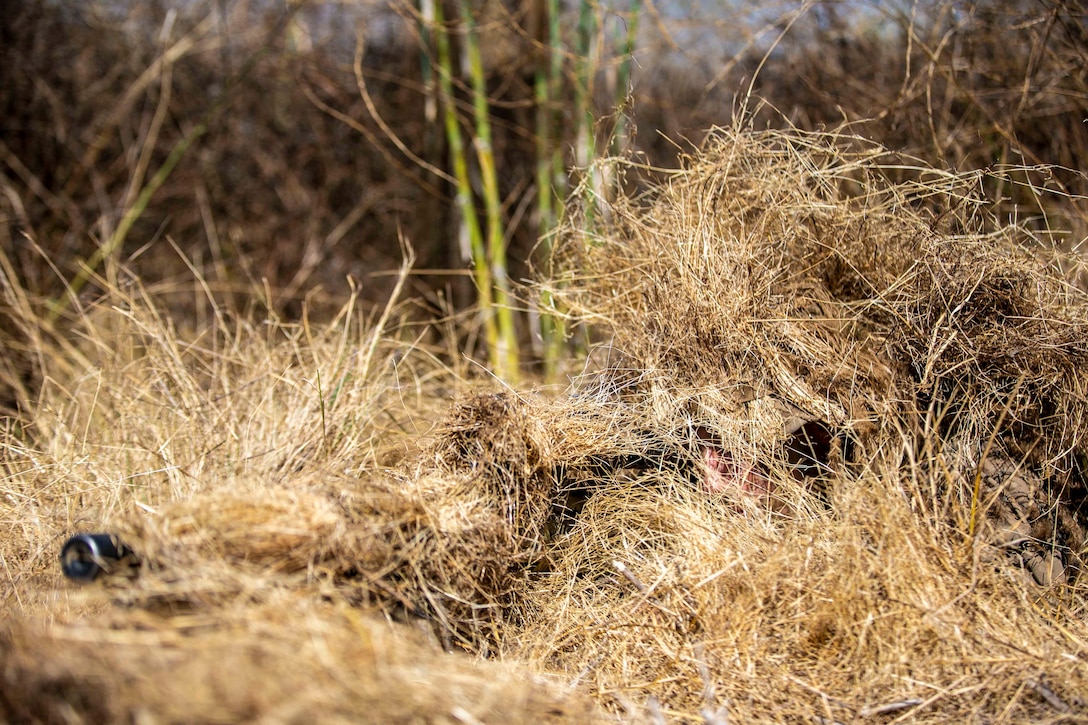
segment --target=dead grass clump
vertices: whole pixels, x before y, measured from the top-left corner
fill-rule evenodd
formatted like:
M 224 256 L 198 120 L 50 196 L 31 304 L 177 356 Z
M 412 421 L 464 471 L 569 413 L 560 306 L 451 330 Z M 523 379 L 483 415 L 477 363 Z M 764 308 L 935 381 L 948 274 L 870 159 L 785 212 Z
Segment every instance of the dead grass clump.
M 395 479 L 404 487 L 398 492 L 395 507 L 376 511 L 369 537 L 381 539 L 379 550 L 388 552 L 388 560 L 377 562 L 369 553 L 372 547 L 364 543 L 357 554 L 350 549 L 342 552 L 352 564 L 345 574 L 350 588 L 350 574 L 361 573 L 371 593 L 365 594 L 430 621 L 436 634 L 445 644 L 476 653 L 494 654 L 521 588 L 521 580 L 516 574 L 525 560 L 525 552 L 517 545 L 512 526 L 500 515 L 499 504 L 476 479 L 418 471 L 412 476 Z M 372 561 L 379 566 L 362 570 L 358 563 Z M 398 508 L 409 514 L 398 519 L 393 517 Z M 362 521 L 348 524 L 357 530 Z
M 138 548 L 144 560 L 153 565 L 168 566 L 173 574 L 186 565 L 209 560 L 251 567 L 272 574 L 304 571 L 322 558 L 329 543 L 335 538 L 340 520 L 339 513 L 328 499 L 311 490 L 312 483 L 298 481 L 292 486 L 278 489 L 267 485 L 247 485 L 237 480 L 229 491 L 216 491 L 194 498 L 182 499 L 159 509 L 157 517 L 140 516 L 130 529 L 121 524 L 119 534 L 124 541 Z
M 550 576 L 538 581 L 540 598 L 518 650 L 584 680 L 615 706 L 645 715 L 660 705 L 672 716 L 695 719 L 708 708 L 749 720 L 820 716 L 832 721 L 887 712 L 940 721 L 1000 712 L 1017 721 L 1081 709 L 1078 659 L 1085 642 L 1062 635 L 1068 612 L 1084 612 L 1080 568 L 1085 545 L 1083 379 L 1088 301 L 1034 251 L 1029 233 L 990 221 L 969 180 L 916 167 L 909 182 L 890 183 L 881 170 L 904 165 L 877 148 L 829 135 L 722 132 L 704 149 L 646 193 L 586 207 L 572 217 L 557 253 L 564 273 L 549 286 L 608 342 L 612 361 L 589 385 L 629 414 L 611 420 L 633 440 L 655 439 L 690 467 L 644 469 L 640 485 L 628 485 L 630 460 L 599 479 L 571 523 L 552 543 Z M 994 662 L 994 647 L 1019 654 Z
M 501 513 L 513 532 L 531 548 L 538 543 L 548 514 L 554 483 L 549 474 L 551 453 L 547 433 L 535 411 L 512 395 L 498 393 L 478 395 L 456 405 L 442 425 L 444 433 L 435 449 L 435 457 L 454 470 L 472 470 L 482 484 L 492 488 L 484 493 L 492 500 L 501 502 Z
M 1035 447 L 1033 460 L 1051 461 L 1085 445 L 1085 400 L 1079 392 L 1086 353 L 1084 342 L 1088 327 L 1085 316 L 1085 297 L 1039 259 L 1017 249 L 1016 230 L 1005 230 L 1003 234 L 962 235 L 946 240 L 930 238 L 920 250 L 921 257 L 908 286 L 904 286 L 896 306 L 906 323 L 892 327 L 891 337 L 901 359 L 908 363 L 921 396 L 962 410 L 959 422 L 977 435 L 1001 414 L 1025 447 Z
M 616 417 L 630 412 L 611 401 L 606 407 L 588 400 L 574 407 L 567 401 L 509 392 L 482 392 L 469 396 L 453 407 L 438 426 L 430 444 L 405 484 L 427 512 L 426 526 L 412 535 L 412 542 L 426 542 L 413 559 L 416 591 L 426 596 L 416 609 L 434 612 L 446 629 L 469 637 L 465 644 L 476 650 L 505 642 L 508 628 L 517 625 L 534 604 L 526 599 L 531 578 L 552 569 L 556 541 L 580 514 L 582 504 L 597 491 L 611 487 L 616 469 L 649 466 L 648 453 L 625 429 L 616 425 Z M 654 466 L 685 466 L 674 453 L 668 460 L 658 460 Z M 478 622 L 486 615 L 490 628 L 481 630 Z
M 19 621 L 6 623 L 0 636 L 3 663 L 0 708 L 7 720 L 47 722 L 73 721 L 115 722 L 149 718 L 164 722 L 320 721 L 334 723 L 373 721 L 407 723 L 599 721 L 587 699 L 565 694 L 556 684 L 512 664 L 470 662 L 462 655 L 443 653 L 417 630 L 392 626 L 369 613 L 342 605 L 324 603 L 307 594 L 280 598 L 268 604 L 236 607 L 208 614 L 149 617 L 127 612 L 110 612 L 95 618 L 54 626 Z
M 562 671 L 631 719 L 654 721 L 660 711 L 671 721 L 726 720 L 769 722 L 820 717 L 837 722 L 884 713 L 923 722 L 974 719 L 1002 710 L 1011 721 L 1027 722 L 1085 708 L 1077 693 L 1085 682 L 1078 652 L 1084 642 L 1068 640 L 1061 630 L 1076 620 L 1037 599 L 1039 590 L 1006 567 L 972 563 L 969 549 L 953 545 L 947 532 L 911 505 L 912 486 L 894 468 L 840 480 L 830 509 L 782 520 L 766 511 L 739 513 L 728 500 L 665 486 L 655 474 L 597 493 L 588 500 L 568 534 L 555 542 L 551 574 L 534 581 L 528 617 L 514 651 L 547 669 Z
M 576 314 L 608 330 L 628 366 L 645 371 L 642 386 L 649 391 L 699 390 L 696 396 L 663 394 L 673 409 L 686 407 L 699 418 L 752 420 L 750 414 L 738 416 L 752 401 L 771 400 L 783 418 L 817 419 L 864 442 L 864 432 L 920 407 L 936 407 L 945 426 L 965 433 L 960 448 L 975 446 L 963 464 L 978 466 L 987 434 L 996 436 L 1018 456 L 1068 472 L 1075 468 L 1069 454 L 1084 447 L 1086 402 L 1081 392 L 1087 300 L 1029 248 L 1034 242 L 1025 230 L 988 221 L 968 177 L 958 177 L 918 167 L 912 181 L 891 184 L 881 170 L 892 165 L 901 174 L 904 163 L 875 147 L 830 135 L 723 133 L 643 198 L 622 197 L 608 205 L 606 220 L 598 213 L 572 218 L 561 254 L 570 275 L 555 288 Z M 725 426 L 721 438 L 752 440 L 752 433 Z
M 38 399 L 18 401 L 25 417 L 3 429 L 0 463 L 4 472 L 0 546 L 7 625 L 0 637 L 0 719 L 112 721 L 145 718 L 173 721 L 301 720 L 409 722 L 595 720 L 593 704 L 519 665 L 477 664 L 446 649 L 493 653 L 519 581 L 513 574 L 524 558 L 495 493 L 453 466 L 420 465 L 427 418 L 461 382 L 430 355 L 390 331 L 398 312 L 393 303 L 370 324 L 354 307 L 354 299 L 327 325 L 254 322 L 213 304 L 208 326 L 191 332 L 175 323 L 139 284 L 113 290 L 96 305 L 80 308 L 74 334 L 62 334 L 44 324 L 44 306 L 12 280 L 6 280 L 26 330 L 42 319 L 34 356 L 43 385 Z M 132 553 L 137 566 L 122 568 L 88 587 L 72 587 L 61 580 L 56 557 L 64 540 L 75 532 L 114 532 Z M 391 624 L 392 618 L 431 622 L 426 629 Z

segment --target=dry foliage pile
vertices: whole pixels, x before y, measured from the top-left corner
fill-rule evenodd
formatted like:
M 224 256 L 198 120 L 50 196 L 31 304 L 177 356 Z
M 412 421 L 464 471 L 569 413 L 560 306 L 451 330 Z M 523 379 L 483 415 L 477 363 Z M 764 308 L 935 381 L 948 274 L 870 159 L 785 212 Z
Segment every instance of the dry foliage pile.
M 555 294 L 608 344 L 564 394 L 524 393 L 471 381 L 398 323 L 395 305 L 370 323 L 351 307 L 321 328 L 215 315 L 195 333 L 179 333 L 137 285 L 119 286 L 82 316 L 74 339 L 37 326 L 36 304 L 7 273 L 3 289 L 37 355 L 42 392 L 3 432 L 3 566 L 11 586 L 0 643 L 0 711 L 6 719 L 77 720 L 586 721 L 1052 721 L 1088 717 L 1083 557 L 1085 550 L 1085 357 L 1088 353 L 1088 299 L 1032 251 L 1026 231 L 989 224 L 968 180 L 918 168 L 894 186 L 882 171 L 905 164 L 849 138 L 724 132 L 648 192 L 573 212 L 556 252 Z M 67 535 L 97 528 L 117 533 L 140 563 L 80 589 L 61 581 L 55 557 Z

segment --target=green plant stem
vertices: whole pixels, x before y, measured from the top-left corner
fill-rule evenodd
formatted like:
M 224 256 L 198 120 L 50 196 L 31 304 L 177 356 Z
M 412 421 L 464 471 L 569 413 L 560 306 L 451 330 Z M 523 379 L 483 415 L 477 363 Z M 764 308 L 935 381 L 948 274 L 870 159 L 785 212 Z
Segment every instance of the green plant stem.
M 551 83 L 550 97 L 558 102 L 562 102 L 562 80 L 564 65 L 564 59 L 561 22 L 561 0 L 548 0 L 548 38 L 551 51 L 549 70 L 549 79 Z M 551 148 L 553 193 L 560 207 L 567 196 L 569 184 L 568 172 L 564 157 L 563 149 L 557 137 Z M 560 210 L 556 209 L 553 219 L 558 223 Z
M 59 298 L 50 305 L 47 320 L 52 325 L 67 308 L 70 301 L 77 296 L 101 263 L 115 253 L 121 246 L 135 222 L 140 218 L 153 196 L 169 177 L 176 165 L 195 141 L 207 132 L 207 126 L 203 123 L 198 125 L 175 144 L 167 158 L 159 169 L 143 187 L 133 204 L 126 210 L 117 228 L 108 240 L 103 244 L 82 264 L 76 276 L 69 286 L 69 294 Z
M 582 0 L 579 14 L 576 55 L 577 63 L 575 110 L 575 122 L 578 127 L 577 164 L 588 167 L 595 155 L 594 120 L 592 109 L 592 91 L 594 70 L 593 47 L 597 27 L 595 7 L 590 0 Z
M 562 151 L 554 135 L 555 128 L 554 107 L 560 101 L 559 92 L 563 61 L 560 31 L 560 9 L 558 0 L 547 0 L 545 7 L 547 26 L 546 45 L 540 51 L 546 54 L 546 61 L 539 63 L 536 70 L 535 87 L 536 121 L 537 129 L 536 148 L 537 152 L 536 179 L 538 198 L 538 223 L 539 253 L 547 279 L 554 279 L 551 258 L 551 239 L 557 223 L 558 207 L 565 192 L 561 185 L 566 178 L 562 171 Z M 540 300 L 540 332 L 542 340 L 545 374 L 550 380 L 557 372 L 564 345 L 566 333 L 562 317 L 556 314 L 555 301 L 550 291 L 543 290 Z
M 487 255 L 485 261 L 490 263 L 498 325 L 499 344 L 497 374 L 507 382 L 516 382 L 518 369 L 518 344 L 512 309 L 503 224 L 501 202 L 494 156 L 485 73 L 479 48 L 479 36 L 469 3 L 463 0 L 459 4 L 465 32 L 466 55 L 473 94 L 473 106 L 475 125 L 474 145 L 479 166 L 487 223 L 486 247 Z
M 575 50 L 575 99 L 574 110 L 576 164 L 585 176 L 585 181 L 579 185 L 583 192 L 583 200 L 585 221 L 592 229 L 596 216 L 597 202 L 600 192 L 600 174 L 593 162 L 596 158 L 596 121 L 593 110 L 593 90 L 596 67 L 595 39 L 597 34 L 597 8 L 592 0 L 581 0 L 577 32 L 577 46 Z
M 435 2 L 433 6 L 439 92 L 443 107 L 443 118 L 454 174 L 457 184 L 455 203 L 461 215 L 462 232 L 468 239 L 468 249 L 472 258 L 473 272 L 489 358 L 492 367 L 498 369 L 501 364 L 499 353 L 499 334 L 495 316 L 495 307 L 492 297 L 493 283 L 482 231 L 473 201 L 472 187 L 469 175 L 464 141 L 458 120 L 451 80 L 452 72 L 449 32 L 445 25 L 441 2 Z
M 627 30 L 621 52 L 621 61 L 618 69 L 615 96 L 616 122 L 610 145 L 612 154 L 617 155 L 622 152 L 622 147 L 626 140 L 626 109 L 633 62 L 633 54 L 637 36 L 642 6 L 642 0 L 632 0 L 628 18 L 626 26 Z
M 152 197 L 165 182 L 191 145 L 207 132 L 210 122 L 229 101 L 237 84 L 248 75 L 257 62 L 270 48 L 270 39 L 248 57 L 240 70 L 228 78 L 224 88 L 215 98 L 196 125 L 173 146 L 169 155 L 157 172 L 141 189 L 134 202 L 127 208 L 116 230 L 87 260 L 81 262 L 79 271 L 69 286 L 67 294 L 50 303 L 46 316 L 47 323 L 52 326 L 66 310 L 105 259 L 111 257 L 120 249 L 132 227 L 144 212 Z M 129 89 L 120 109 L 130 103 L 129 98 L 148 85 L 144 79 L 152 70 L 167 66 L 186 53 L 192 44 L 185 42 L 191 36 L 186 36 L 143 74 L 139 82 Z M 98 156 L 106 142 L 107 130 L 102 129 L 84 159 L 83 167 L 88 167 Z M 269 39 L 279 36 L 302 6 L 298 6 L 282 14 L 270 32 Z M 107 127 L 113 127 L 119 112 L 115 111 Z M 125 198 L 130 198 L 137 184 L 132 184 Z M 197 29 L 203 28 L 212 21 L 210 15 Z

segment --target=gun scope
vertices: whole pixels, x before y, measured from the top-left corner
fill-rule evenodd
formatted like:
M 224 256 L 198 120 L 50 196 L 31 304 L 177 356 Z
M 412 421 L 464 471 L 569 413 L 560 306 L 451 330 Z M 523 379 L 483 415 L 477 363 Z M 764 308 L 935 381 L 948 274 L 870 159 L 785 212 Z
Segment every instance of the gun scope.
M 70 538 L 63 546 L 60 555 L 62 570 L 67 578 L 80 582 L 89 582 L 101 575 L 111 573 L 120 567 L 122 559 L 133 553 L 113 535 L 104 533 L 93 534 L 78 534 Z

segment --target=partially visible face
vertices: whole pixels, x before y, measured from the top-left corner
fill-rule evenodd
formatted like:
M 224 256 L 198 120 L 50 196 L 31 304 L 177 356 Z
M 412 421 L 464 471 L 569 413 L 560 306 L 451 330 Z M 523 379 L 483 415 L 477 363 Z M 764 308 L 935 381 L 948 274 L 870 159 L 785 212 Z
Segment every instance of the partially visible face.
M 705 469 L 702 484 L 705 491 L 716 494 L 735 489 L 744 494 L 759 498 L 765 504 L 777 488 L 755 461 L 745 459 L 713 445 L 704 445 L 702 449 L 702 457 Z

